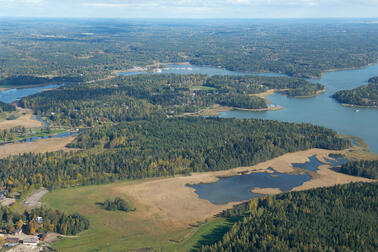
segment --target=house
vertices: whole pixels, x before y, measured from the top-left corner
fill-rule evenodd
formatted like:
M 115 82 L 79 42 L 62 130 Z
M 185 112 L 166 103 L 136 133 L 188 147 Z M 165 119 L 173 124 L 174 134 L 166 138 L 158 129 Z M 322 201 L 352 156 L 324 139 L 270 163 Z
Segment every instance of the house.
M 15 235 L 21 235 L 22 234 L 22 230 L 20 229 L 16 229 L 15 232 L 14 230 L 12 234 Z
M 19 244 L 20 243 L 16 242 L 18 243 L 12 242 L 8 243 L 3 244 L 7 247 L 13 247 Z
M 19 238 L 15 237 L 8 237 L 4 239 L 6 240 L 5 241 L 8 243 L 19 243 Z
M 44 241 L 48 236 L 48 233 L 46 232 L 39 235 L 39 237 L 40 241 Z
M 39 217 L 41 216 L 37 217 L 36 216 L 35 221 L 38 223 L 42 223 L 44 221 L 43 217 Z
M 24 239 L 22 242 L 23 244 L 28 245 L 37 245 L 39 242 L 38 238 L 32 237 L 33 238 Z

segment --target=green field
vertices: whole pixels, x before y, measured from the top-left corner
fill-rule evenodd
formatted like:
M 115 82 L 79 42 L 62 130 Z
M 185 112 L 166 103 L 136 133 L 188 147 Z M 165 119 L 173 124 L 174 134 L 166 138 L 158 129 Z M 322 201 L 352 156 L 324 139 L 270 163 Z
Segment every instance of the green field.
M 79 213 L 89 218 L 90 222 L 90 229 L 81 233 L 78 237 L 66 238 L 59 241 L 52 246 L 60 251 L 123 251 L 131 249 L 148 248 L 154 248 L 164 251 L 190 251 L 194 248 L 202 244 L 207 244 L 218 239 L 231 226 L 233 221 L 222 218 L 216 218 L 206 223 L 184 229 L 171 229 L 170 227 L 149 221 L 143 218 L 143 211 L 149 211 L 129 199 L 136 209 L 135 212 L 107 211 L 95 204 L 108 199 L 113 199 L 116 197 L 127 199 L 123 194 L 118 191 L 119 187 L 127 184 L 129 182 L 118 182 L 113 184 L 81 187 L 65 189 L 60 189 L 49 193 L 44 197 L 43 202 L 48 206 L 72 213 L 73 212 Z
M 195 86 L 191 87 L 191 90 L 215 90 L 217 89 L 212 87 L 199 85 L 200 86 Z

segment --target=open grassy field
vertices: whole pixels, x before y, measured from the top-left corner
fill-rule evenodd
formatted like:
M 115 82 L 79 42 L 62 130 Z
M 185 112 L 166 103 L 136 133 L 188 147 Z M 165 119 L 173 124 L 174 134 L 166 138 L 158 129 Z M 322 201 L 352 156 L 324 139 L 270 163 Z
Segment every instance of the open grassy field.
M 142 213 L 149 210 L 146 207 L 131 200 L 124 193 L 114 190 L 121 185 L 132 184 L 136 182 L 120 182 L 115 184 L 95 186 L 90 186 L 58 190 L 48 194 L 43 201 L 49 206 L 69 212 L 78 212 L 88 217 L 91 223 L 90 229 L 82 233 L 78 237 L 66 238 L 57 242 L 54 247 L 60 251 L 123 251 L 131 249 L 150 248 L 162 249 L 164 251 L 188 251 L 203 241 L 204 237 L 211 240 L 215 240 L 215 237 L 205 237 L 215 230 L 225 230 L 233 223 L 223 218 L 217 218 L 201 225 L 195 225 L 184 228 L 171 228 L 158 221 L 151 221 L 144 218 Z M 138 211 L 128 213 L 117 211 L 107 211 L 101 208 L 97 203 L 102 202 L 106 199 L 112 199 L 117 196 L 128 199 Z
M 215 205 L 206 200 L 200 199 L 191 187 L 185 186 L 188 184 L 207 183 L 216 181 L 221 177 L 231 176 L 246 173 L 267 171 L 269 166 L 281 173 L 293 172 L 292 163 L 307 162 L 309 157 L 316 155 L 320 161 L 334 151 L 318 149 L 289 153 L 277 158 L 249 167 L 241 167 L 224 171 L 195 173 L 190 176 L 180 176 L 168 178 L 148 179 L 141 181 L 134 181 L 118 182 L 111 184 L 80 187 L 58 190 L 48 193 L 42 201 L 48 206 L 70 212 L 76 212 L 88 217 L 91 223 L 90 229 L 73 238 L 66 238 L 57 242 L 54 246 L 60 251 L 122 251 L 136 249 L 146 249 L 153 248 L 165 251 L 188 251 L 199 243 L 203 243 L 214 238 L 210 236 L 216 234 L 222 235 L 222 231 L 232 224 L 229 221 L 221 218 L 214 218 L 214 215 L 227 208 L 231 208 L 233 204 Z M 307 182 L 303 185 L 293 189 L 298 190 L 348 183 L 355 181 L 370 181 L 367 179 L 354 177 L 335 172 L 325 164 L 319 170 L 313 180 Z M 131 202 L 136 211 L 127 213 L 107 211 L 95 203 L 103 202 L 107 199 L 112 200 L 116 197 L 121 197 Z

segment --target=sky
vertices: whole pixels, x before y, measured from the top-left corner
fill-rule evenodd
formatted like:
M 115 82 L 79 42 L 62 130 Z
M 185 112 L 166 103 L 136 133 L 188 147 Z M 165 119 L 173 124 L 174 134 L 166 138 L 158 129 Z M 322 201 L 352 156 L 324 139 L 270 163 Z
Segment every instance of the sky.
M 78 18 L 93 18 L 97 17 L 106 18 L 327 18 L 360 17 L 364 18 L 373 17 L 378 17 L 378 0 L 0 0 L 0 16 L 7 17 L 55 17 Z

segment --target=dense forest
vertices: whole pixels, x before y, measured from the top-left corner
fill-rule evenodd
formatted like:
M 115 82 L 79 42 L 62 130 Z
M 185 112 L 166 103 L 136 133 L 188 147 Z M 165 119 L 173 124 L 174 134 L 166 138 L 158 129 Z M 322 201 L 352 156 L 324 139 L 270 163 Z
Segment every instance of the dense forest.
M 8 208 L 1 207 L 0 210 L 0 229 L 4 232 L 11 233 L 15 230 L 20 228 L 24 233 L 33 235 L 34 233 L 53 232 L 65 235 L 74 235 L 89 228 L 89 220 L 83 216 L 76 214 L 67 214 L 58 210 L 55 210 L 43 208 L 39 208 L 31 210 L 26 210 L 21 214 L 12 211 Z
M 347 174 L 351 175 L 356 176 L 364 177 L 372 179 L 377 179 L 378 177 L 378 160 L 360 160 L 358 161 L 352 161 L 342 164 L 340 169 L 337 171 Z
M 341 103 L 362 106 L 378 106 L 378 77 L 369 78 L 368 85 L 364 85 L 351 90 L 342 90 L 337 92 L 333 95 L 333 99 L 334 98 Z
M 16 138 L 27 133 L 27 131 L 25 127 L 21 126 L 17 126 L 9 129 L 0 129 L 0 143 L 14 141 L 16 140 Z
M 147 74 L 119 77 L 108 80 L 88 84 L 64 86 L 57 89 L 44 92 L 24 98 L 19 101 L 19 106 L 33 109 L 36 114 L 46 118 L 51 124 L 75 127 L 90 127 L 105 124 L 109 122 L 116 122 L 162 118 L 187 112 L 194 112 L 206 107 L 216 104 L 238 108 L 253 109 L 262 109 L 267 108 L 266 100 L 252 95 L 270 89 L 286 90 L 292 95 L 313 95 L 324 88 L 322 85 L 295 78 L 281 77 L 237 76 L 219 76 L 166 74 L 156 75 Z
M 248 213 L 242 221 L 238 222 L 215 244 L 201 247 L 200 251 L 377 251 L 378 204 L 377 204 L 378 183 L 356 183 L 327 188 L 321 188 L 304 191 L 288 193 L 256 199 L 223 213 L 224 216 L 242 215 L 247 209 Z
M 78 83 L 82 82 L 82 78 L 78 77 L 53 77 L 51 78 L 43 77 L 27 76 L 21 75 L 17 75 L 19 76 L 14 76 L 10 77 L 0 80 L 0 86 L 10 86 L 14 87 L 25 86 L 40 85 L 44 85 L 50 83 Z
M 0 185 L 11 191 L 25 192 L 31 186 L 43 186 L 51 189 L 57 187 L 64 187 L 72 185 L 104 183 L 120 179 L 132 179 L 179 174 L 188 174 L 194 171 L 210 171 L 228 169 L 241 166 L 247 166 L 262 162 L 286 153 L 313 148 L 320 148 L 340 150 L 350 146 L 350 142 L 338 137 L 335 131 L 318 126 L 280 122 L 276 121 L 223 119 L 217 118 L 178 118 L 172 119 L 129 122 L 114 126 L 107 126 L 85 130 L 70 146 L 85 149 L 77 152 L 58 152 L 39 154 L 30 153 L 11 157 L 0 160 Z
M 376 31 L 376 24 L 362 22 L 358 20 L 351 22 L 343 20 L 322 21 L 306 20 L 295 22 L 287 20 L 274 21 L 270 20 L 229 21 L 215 20 L 169 22 L 165 21 L 107 20 L 61 20 L 13 19 L 1 21 L 0 32 L 0 79 L 12 78 L 16 76 L 41 76 L 75 78 L 82 78 L 86 80 L 100 79 L 110 75 L 114 71 L 161 62 L 189 62 L 196 65 L 217 66 L 231 70 L 247 72 L 276 72 L 298 77 L 319 77 L 323 71 L 331 69 L 361 67 L 378 61 L 378 35 Z
M 0 113 L 3 112 L 11 112 L 16 111 L 16 107 L 12 104 L 5 103 L 0 101 Z

